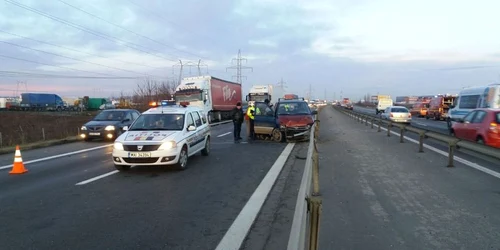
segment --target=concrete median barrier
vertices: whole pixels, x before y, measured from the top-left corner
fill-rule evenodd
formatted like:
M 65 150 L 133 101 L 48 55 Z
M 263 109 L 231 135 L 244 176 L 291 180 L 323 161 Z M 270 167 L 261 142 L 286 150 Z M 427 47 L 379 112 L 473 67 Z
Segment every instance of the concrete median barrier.
M 398 128 L 400 131 L 400 142 L 404 143 L 404 134 L 408 131 L 417 134 L 419 137 L 419 152 L 424 152 L 423 149 L 424 140 L 429 138 L 446 144 L 448 148 L 448 167 L 454 167 L 454 154 L 456 149 L 463 148 L 479 154 L 497 159 L 500 159 L 500 149 L 495 148 L 460 139 L 447 135 L 433 131 L 417 128 L 411 125 L 395 123 L 381 119 L 380 117 L 374 115 L 370 115 L 352 110 L 348 110 L 333 106 L 333 108 L 345 114 L 359 122 L 368 124 L 368 122 L 372 122 L 372 127 L 378 123 L 378 132 L 381 132 L 382 126 L 387 132 L 387 137 L 391 136 L 393 128 Z

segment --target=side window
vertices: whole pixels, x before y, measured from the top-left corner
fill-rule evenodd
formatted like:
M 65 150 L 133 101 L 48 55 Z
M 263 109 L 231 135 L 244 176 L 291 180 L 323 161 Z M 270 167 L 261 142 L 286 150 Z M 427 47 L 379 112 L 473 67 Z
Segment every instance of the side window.
M 204 120 L 203 112 L 198 112 L 198 113 L 201 118 L 201 123 L 204 124 L 206 123 L 205 118 Z
M 187 113 L 186 116 L 187 117 L 186 120 L 187 127 L 192 125 L 193 126 L 195 125 L 194 121 L 192 117 L 191 113 Z
M 479 99 L 480 99 L 480 95 L 473 95 L 469 96 L 463 96 L 460 98 L 459 107 L 461 109 L 473 109 L 477 108 Z
M 192 116 L 193 116 L 196 127 L 200 127 L 202 124 L 201 118 L 200 117 L 198 113 L 199 112 L 194 111 L 196 112 L 192 112 Z
M 130 119 L 128 120 L 133 121 L 132 117 L 132 113 L 131 112 L 127 112 L 126 117 L 125 115 L 124 119 Z
M 465 121 L 463 122 L 471 122 L 476 113 L 474 110 L 473 112 L 471 112 L 465 116 L 463 120 Z
M 256 106 L 255 111 L 256 109 L 256 116 L 262 116 L 266 115 L 265 110 L 266 112 L 267 105 L 264 103 L 258 103 Z M 260 112 L 257 112 L 258 111 Z
M 132 115 L 133 120 L 136 120 L 140 115 L 141 114 L 137 112 L 133 112 Z
M 207 123 L 207 117 L 205 113 L 203 112 L 201 112 L 201 117 L 204 124 Z
M 483 111 L 478 111 L 476 116 L 474 118 L 472 122 L 473 123 L 481 123 L 483 122 L 485 118 L 487 113 Z

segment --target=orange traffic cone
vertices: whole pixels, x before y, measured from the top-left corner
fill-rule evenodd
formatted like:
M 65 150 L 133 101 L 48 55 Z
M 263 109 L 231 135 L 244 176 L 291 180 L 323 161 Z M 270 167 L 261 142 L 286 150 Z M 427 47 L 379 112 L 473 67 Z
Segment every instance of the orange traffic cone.
M 8 173 L 11 174 L 22 174 L 28 172 L 28 171 L 24 166 L 19 146 L 17 144 L 16 148 L 14 161 L 12 170 Z

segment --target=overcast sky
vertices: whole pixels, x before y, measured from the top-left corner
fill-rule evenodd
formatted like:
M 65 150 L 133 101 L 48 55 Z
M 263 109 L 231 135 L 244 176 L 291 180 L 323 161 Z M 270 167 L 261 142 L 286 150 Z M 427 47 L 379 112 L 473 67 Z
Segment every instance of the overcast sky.
M 70 6 L 59 0 L 8 0 L 0 2 L 0 95 L 13 95 L 19 81 L 26 81 L 28 91 L 45 91 L 67 96 L 107 96 L 121 92 L 131 93 L 139 80 L 124 77 L 147 77 L 165 79 L 179 77 L 179 59 L 194 66 L 201 58 L 202 72 L 230 81 L 236 70 L 225 71 L 240 49 L 248 67 L 253 67 L 253 71 L 244 69 L 244 93 L 254 84 L 276 84 L 282 77 L 290 91 L 305 96 L 311 84 L 314 97 L 330 99 L 344 97 L 358 99 L 366 94 L 413 95 L 456 93 L 464 86 L 485 85 L 499 81 L 500 65 L 500 37 L 497 24 L 500 1 L 490 0 L 463 1 L 360 0 L 216 0 L 212 1 L 136 0 L 65 0 Z M 107 77 L 122 77 L 122 79 L 64 79 L 52 77 L 60 75 Z M 44 74 L 43 79 L 25 74 L 6 77 L 6 71 Z M 198 74 L 197 67 L 184 67 L 184 76 Z M 19 92 L 26 92 L 23 85 Z

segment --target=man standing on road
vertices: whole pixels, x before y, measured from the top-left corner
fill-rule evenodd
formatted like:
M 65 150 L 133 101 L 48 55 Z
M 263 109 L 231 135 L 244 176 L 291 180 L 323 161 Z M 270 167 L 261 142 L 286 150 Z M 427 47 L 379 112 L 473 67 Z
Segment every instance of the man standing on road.
M 236 142 L 242 139 L 240 135 L 241 134 L 241 130 L 242 124 L 244 120 L 244 115 L 242 109 L 241 103 L 239 101 L 236 105 L 236 106 L 232 111 L 232 117 L 234 129 L 234 141 Z
M 255 112 L 255 108 L 253 103 L 249 103 L 249 105 L 247 111 L 247 115 L 249 119 L 249 132 L 250 132 L 248 136 L 253 140 L 255 139 L 254 124 Z

